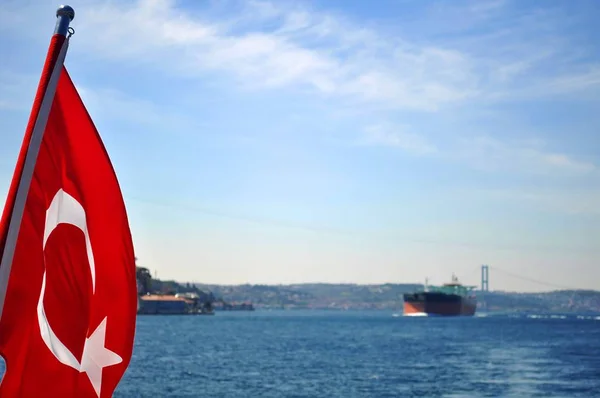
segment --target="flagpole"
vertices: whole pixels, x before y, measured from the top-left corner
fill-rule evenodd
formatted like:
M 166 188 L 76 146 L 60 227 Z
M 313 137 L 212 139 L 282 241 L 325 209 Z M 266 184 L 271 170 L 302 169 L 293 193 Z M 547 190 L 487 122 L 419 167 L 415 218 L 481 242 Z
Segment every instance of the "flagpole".
M 0 318 L 1 320 L 17 240 L 27 198 L 43 136 L 65 58 L 70 34 L 69 26 L 75 15 L 73 8 L 67 5 L 61 5 L 56 12 L 57 19 L 54 32 L 51 40 L 30 116 L 6 201 L 0 224 Z
M 54 33 L 59 35 L 66 36 L 68 32 L 70 23 L 75 17 L 75 13 L 73 8 L 67 5 L 62 5 L 57 9 L 56 14 L 57 20 Z

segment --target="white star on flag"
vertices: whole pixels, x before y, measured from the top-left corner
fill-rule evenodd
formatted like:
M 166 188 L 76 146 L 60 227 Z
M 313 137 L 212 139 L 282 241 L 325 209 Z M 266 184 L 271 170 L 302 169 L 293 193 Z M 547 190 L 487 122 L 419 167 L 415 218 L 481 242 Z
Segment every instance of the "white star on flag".
M 106 325 L 107 317 L 105 317 L 90 337 L 86 339 L 83 352 L 80 370 L 81 373 L 85 372 L 87 375 L 96 393 L 100 397 L 102 381 L 102 368 L 122 363 L 122 359 L 119 355 L 105 347 L 106 329 Z

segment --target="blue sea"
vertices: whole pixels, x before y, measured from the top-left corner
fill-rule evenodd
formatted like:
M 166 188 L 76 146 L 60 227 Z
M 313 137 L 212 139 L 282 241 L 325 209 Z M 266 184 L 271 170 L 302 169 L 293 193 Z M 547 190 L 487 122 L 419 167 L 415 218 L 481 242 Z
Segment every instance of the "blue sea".
M 139 316 L 134 354 L 131 364 L 114 397 L 440 397 L 600 397 L 600 315 L 547 315 L 535 314 L 484 316 L 469 318 L 415 318 L 398 316 L 392 312 L 278 311 L 257 311 L 253 312 L 220 312 L 213 316 Z
M 214 316 L 138 316 L 136 340 L 132 361 L 115 393 L 115 397 L 323 397 L 331 398 L 375 397 L 600 397 L 600 315 L 532 314 L 481 316 L 469 318 L 447 318 L 403 317 L 391 312 L 369 311 L 256 311 L 252 312 L 219 312 Z

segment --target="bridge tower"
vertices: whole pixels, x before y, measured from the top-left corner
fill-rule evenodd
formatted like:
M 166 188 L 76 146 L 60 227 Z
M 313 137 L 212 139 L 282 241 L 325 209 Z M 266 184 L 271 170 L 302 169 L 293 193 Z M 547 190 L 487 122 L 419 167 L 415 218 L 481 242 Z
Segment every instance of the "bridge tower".
M 481 268 L 481 300 L 482 298 L 481 307 L 483 309 L 488 310 L 487 295 L 489 291 L 489 266 L 487 265 L 482 265 Z
M 487 265 L 482 265 L 481 270 L 481 291 L 484 292 L 488 292 L 489 290 L 489 266 Z

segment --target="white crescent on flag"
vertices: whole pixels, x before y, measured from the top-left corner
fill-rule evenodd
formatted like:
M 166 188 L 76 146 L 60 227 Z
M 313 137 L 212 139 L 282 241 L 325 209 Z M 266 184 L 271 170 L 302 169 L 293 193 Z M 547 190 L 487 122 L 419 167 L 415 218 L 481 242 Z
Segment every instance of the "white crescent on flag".
M 96 392 L 100 396 L 102 373 L 102 368 L 120 363 L 122 359 L 119 355 L 105 348 L 104 344 L 105 340 L 107 318 L 106 316 L 89 338 L 86 337 L 81 363 L 57 336 L 51 327 L 45 313 L 43 300 L 46 287 L 46 270 L 44 270 L 40 295 L 37 307 L 37 313 L 41 336 L 45 344 L 55 357 L 60 362 L 80 372 L 86 372 Z M 46 213 L 46 219 L 44 231 L 43 248 L 45 249 L 48 238 L 59 224 L 70 224 L 80 229 L 84 233 L 86 249 L 92 280 L 93 291 L 95 291 L 95 263 L 87 226 L 85 210 L 81 204 L 61 188 L 54 197 Z

